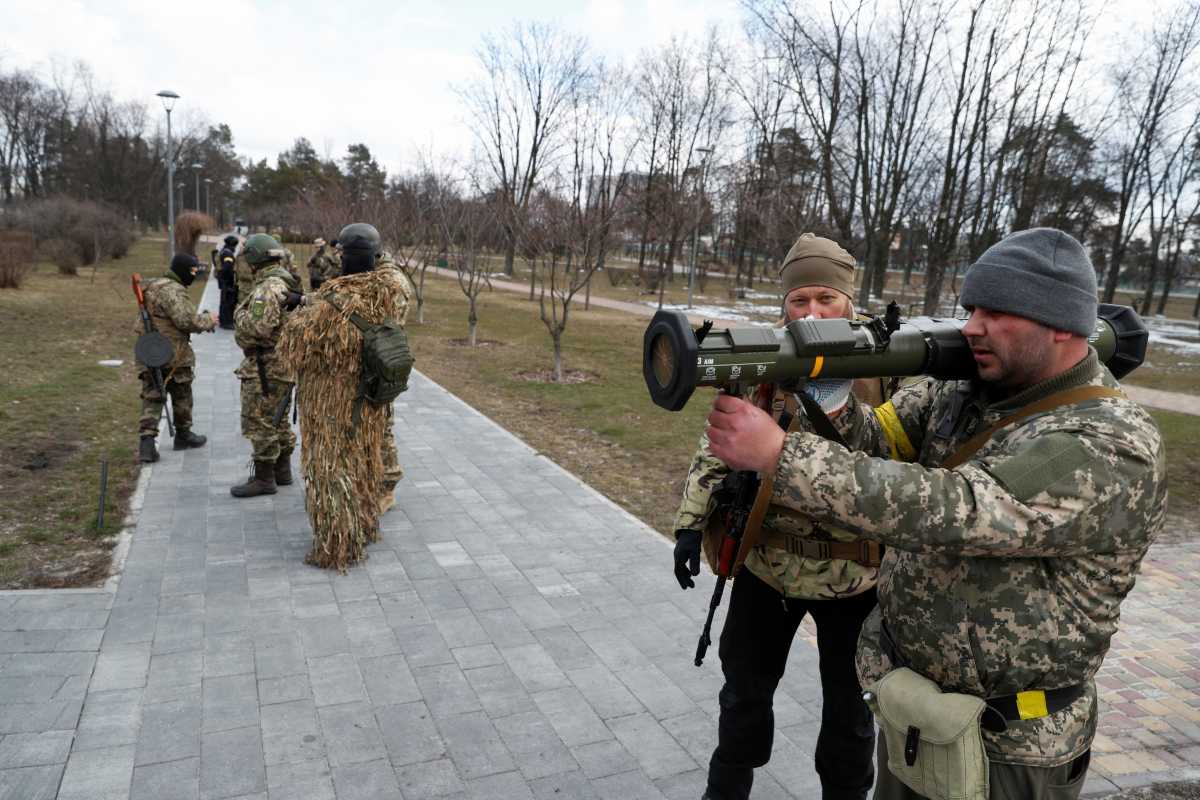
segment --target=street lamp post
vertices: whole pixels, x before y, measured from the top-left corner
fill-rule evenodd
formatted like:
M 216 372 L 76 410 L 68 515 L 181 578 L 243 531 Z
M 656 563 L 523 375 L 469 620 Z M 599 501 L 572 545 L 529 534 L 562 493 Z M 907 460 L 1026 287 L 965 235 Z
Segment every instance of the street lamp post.
M 210 196 L 212 179 L 210 178 L 204 178 L 205 190 L 205 211 L 206 215 L 211 216 Z
M 168 244 L 170 256 L 173 258 L 175 251 L 174 222 L 174 158 L 171 131 L 171 113 L 176 102 L 180 96 L 171 90 L 162 90 L 156 94 L 161 100 L 167 115 L 167 144 L 166 148 L 167 176 L 166 182 L 167 188 Z
M 694 232 L 688 278 L 688 302 L 687 306 L 690 310 L 693 306 L 693 296 L 694 278 L 697 256 L 699 230 L 703 212 L 703 199 L 707 161 L 713 150 L 707 147 L 702 147 L 695 150 L 702 155 L 700 186 L 698 205 L 697 220 Z
M 200 210 L 200 182 L 199 171 L 203 165 L 199 163 L 192 163 L 192 167 L 194 171 L 195 181 L 195 204 L 194 208 L 198 213 Z

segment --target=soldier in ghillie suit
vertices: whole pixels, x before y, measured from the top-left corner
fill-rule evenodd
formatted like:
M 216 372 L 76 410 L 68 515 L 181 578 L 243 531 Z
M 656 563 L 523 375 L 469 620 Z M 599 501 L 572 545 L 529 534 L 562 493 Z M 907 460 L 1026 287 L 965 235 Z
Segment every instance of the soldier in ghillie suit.
M 389 455 L 387 446 L 392 422 L 391 408 L 360 401 L 361 361 L 364 335 L 351 320 L 351 314 L 368 323 L 392 322 L 402 327 L 414 289 L 399 270 L 376 268 L 381 241 L 375 227 L 359 222 L 344 227 L 339 238 L 343 246 L 342 276 L 323 283 L 306 308 L 287 322 L 278 352 L 297 376 L 297 397 L 302 433 L 302 464 L 306 487 L 306 505 L 314 535 L 313 548 L 305 560 L 312 565 L 342 569 L 365 558 L 365 546 L 379 538 L 378 518 L 390 503 L 392 491 L 387 484 Z
M 218 254 L 217 265 L 217 279 L 220 292 L 219 321 L 220 327 L 224 329 L 234 329 L 234 312 L 237 306 L 238 296 L 236 269 L 236 253 L 239 242 L 238 236 L 229 235 L 224 238 L 224 246 Z
M 339 259 L 335 253 L 332 245 L 327 245 L 323 238 L 318 237 L 313 243 L 317 248 L 307 263 L 311 288 L 315 292 L 323 282 L 338 276 L 341 268 Z
M 854 453 L 806 431 L 784 435 L 769 416 L 737 398 L 719 397 L 709 418 L 710 449 L 731 467 L 775 473 L 774 503 L 887 545 L 879 583 L 879 607 L 865 622 L 857 656 L 858 675 L 867 691 L 884 692 L 894 674 L 907 688 L 927 679 L 939 699 L 959 697 L 981 706 L 982 743 L 987 757 L 976 785 L 953 787 L 978 796 L 990 785 L 990 798 L 1077 798 L 1085 778 L 1097 717 L 1096 675 L 1117 627 L 1120 604 L 1133 585 L 1141 560 L 1164 521 L 1167 459 L 1153 418 L 1125 396 L 1086 340 L 1096 327 L 1096 274 L 1083 247 L 1065 232 L 1041 227 L 1013 234 L 985 251 L 964 278 L 960 302 L 972 315 L 963 329 L 980 374 L 976 381 L 920 380 L 899 390 L 889 403 L 875 410 L 853 399 L 835 423 L 846 432 Z M 894 775 L 922 757 L 920 727 L 882 715 L 876 799 L 921 797 Z M 931 721 L 942 718 L 963 703 L 955 699 L 921 708 Z M 882 459 L 893 452 L 909 463 Z
M 774 731 L 773 696 L 784 671 L 795 632 L 807 614 L 817 625 L 823 711 L 814 757 L 826 800 L 864 800 L 871 787 L 875 728 L 855 671 L 855 648 L 863 622 L 876 605 L 876 584 L 880 548 L 836 526 L 822 525 L 781 505 L 771 503 L 755 536 L 760 544 L 750 549 L 733 585 L 729 609 L 721 635 L 719 652 L 725 683 L 720 694 L 719 740 L 710 760 L 707 789 L 710 798 L 747 798 L 752 786 L 754 771 L 770 759 Z M 852 296 L 855 258 L 833 241 L 806 233 L 795 242 L 780 267 L 786 321 L 808 318 L 855 318 Z M 676 520 L 675 576 L 683 589 L 694 586 L 691 576 L 698 573 L 703 531 L 723 516 L 714 495 L 730 469 L 710 452 L 705 435 L 693 460 Z M 808 381 L 803 390 L 832 418 L 845 407 L 851 391 L 860 399 L 876 405 L 884 401 L 884 387 L 879 380 L 829 380 Z M 804 414 L 794 390 L 763 386 L 770 394 L 772 416 L 783 428 Z
M 193 406 L 192 383 L 194 376 L 195 356 L 190 343 L 190 334 L 214 331 L 215 322 L 207 311 L 198 313 L 187 292 L 198 272 L 199 261 L 192 255 L 181 253 L 174 256 L 169 268 L 163 277 L 146 282 L 143 286 L 145 305 L 156 330 L 169 340 L 174 350 L 173 360 L 162 369 L 165 391 L 170 395 L 175 429 L 174 450 L 204 446 L 207 438 L 191 431 Z M 139 461 L 146 463 L 155 462 L 160 458 L 155 444 L 165 399 L 156 387 L 152 372 L 139 362 L 139 375 L 142 385 L 142 410 L 139 422 Z M 140 317 L 135 330 L 142 334 L 143 327 Z
M 252 443 L 254 470 L 247 482 L 231 487 L 231 494 L 236 497 L 249 497 L 275 493 L 277 485 L 290 485 L 293 481 L 290 458 L 295 448 L 295 436 L 288 421 L 287 404 L 294 385 L 290 371 L 276 353 L 276 344 L 288 313 L 303 303 L 304 299 L 299 282 L 282 266 L 283 250 L 275 239 L 265 234 L 254 234 L 245 241 L 244 257 L 254 270 L 255 281 L 251 295 L 236 311 L 235 340 L 245 356 L 235 373 L 241 381 L 241 433 Z

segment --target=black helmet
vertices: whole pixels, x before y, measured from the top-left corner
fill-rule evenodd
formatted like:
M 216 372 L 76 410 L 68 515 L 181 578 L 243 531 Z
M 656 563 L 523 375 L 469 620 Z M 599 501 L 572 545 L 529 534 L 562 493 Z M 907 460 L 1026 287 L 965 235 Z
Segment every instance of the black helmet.
M 231 248 L 236 248 L 239 242 L 239 240 L 237 236 L 230 234 L 225 237 L 223 241 L 225 245 Z
M 356 251 L 367 252 L 374 256 L 379 252 L 381 245 L 381 236 L 375 227 L 366 223 L 351 223 L 342 229 L 336 240 L 344 251 L 352 252 Z

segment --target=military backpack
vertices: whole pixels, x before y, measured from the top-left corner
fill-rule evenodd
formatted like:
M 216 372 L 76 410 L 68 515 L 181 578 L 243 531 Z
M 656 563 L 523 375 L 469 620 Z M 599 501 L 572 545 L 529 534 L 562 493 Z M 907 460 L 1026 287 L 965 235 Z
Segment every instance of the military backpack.
M 353 311 L 346 316 L 359 330 L 363 337 L 363 342 L 358 391 L 352 417 L 352 431 L 356 429 L 361 418 L 362 405 L 365 401 L 377 407 L 390 405 L 408 386 L 408 381 L 415 361 L 404 328 L 391 320 L 371 324 Z M 331 297 L 324 298 L 341 312 L 345 313 L 341 304 Z

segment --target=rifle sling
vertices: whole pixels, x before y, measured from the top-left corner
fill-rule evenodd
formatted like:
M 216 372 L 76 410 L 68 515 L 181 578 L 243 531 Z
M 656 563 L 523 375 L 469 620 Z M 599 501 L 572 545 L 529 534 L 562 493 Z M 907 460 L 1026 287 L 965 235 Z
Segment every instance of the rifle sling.
M 762 526 L 774 490 L 775 478 L 774 473 L 761 476 L 759 487 L 741 538 L 731 574 L 736 575 L 752 548 L 758 545 Z M 785 408 L 778 421 L 786 432 L 790 433 L 795 430 L 798 419 L 790 397 L 785 402 Z
M 1101 386 L 1083 386 L 1060 391 L 1040 400 L 1025 406 L 969 439 L 956 451 L 939 466 L 945 469 L 953 469 L 967 461 L 1000 430 L 1030 416 L 1064 406 L 1106 397 L 1125 398 L 1124 394 L 1119 390 Z

